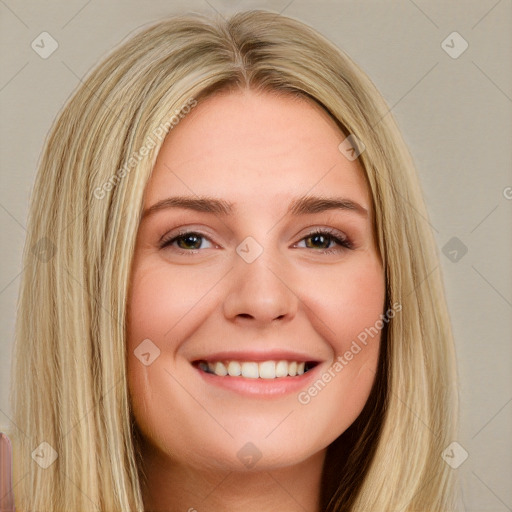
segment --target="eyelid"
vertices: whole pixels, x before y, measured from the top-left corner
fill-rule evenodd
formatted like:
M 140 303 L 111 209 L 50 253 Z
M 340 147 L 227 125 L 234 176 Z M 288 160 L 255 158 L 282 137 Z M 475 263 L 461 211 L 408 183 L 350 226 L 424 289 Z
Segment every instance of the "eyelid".
M 200 235 L 205 238 L 208 238 L 213 244 L 213 237 L 215 237 L 214 230 L 200 224 L 194 224 L 179 225 L 173 228 L 165 230 L 158 240 L 158 244 L 170 239 L 186 235 L 191 234 L 191 233 Z

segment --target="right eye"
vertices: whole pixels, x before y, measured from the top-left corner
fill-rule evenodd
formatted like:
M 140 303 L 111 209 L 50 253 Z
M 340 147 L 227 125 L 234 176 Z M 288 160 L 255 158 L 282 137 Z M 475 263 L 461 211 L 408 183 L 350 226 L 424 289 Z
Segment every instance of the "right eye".
M 178 244 L 176 248 L 177 252 L 183 254 L 194 254 L 199 251 L 202 244 L 202 241 L 207 240 L 211 243 L 205 235 L 194 231 L 184 231 L 176 235 L 172 234 L 166 237 L 161 241 L 160 246 L 161 249 L 171 247 L 176 243 Z M 205 247 L 210 249 L 211 247 Z

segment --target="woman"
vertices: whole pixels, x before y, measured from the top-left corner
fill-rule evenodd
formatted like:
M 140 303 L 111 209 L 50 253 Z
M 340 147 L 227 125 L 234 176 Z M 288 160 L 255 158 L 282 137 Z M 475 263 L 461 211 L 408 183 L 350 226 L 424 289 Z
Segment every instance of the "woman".
M 387 106 L 368 78 L 345 54 L 304 24 L 274 13 L 254 11 L 236 14 L 228 22 L 189 15 L 164 20 L 130 38 L 94 70 L 62 111 L 49 137 L 33 195 L 17 327 L 13 395 L 14 424 L 19 428 L 12 432 L 16 505 L 19 510 L 304 510 L 319 511 L 454 510 L 454 476 L 440 455 L 455 437 L 456 397 L 453 345 L 435 246 L 412 162 Z

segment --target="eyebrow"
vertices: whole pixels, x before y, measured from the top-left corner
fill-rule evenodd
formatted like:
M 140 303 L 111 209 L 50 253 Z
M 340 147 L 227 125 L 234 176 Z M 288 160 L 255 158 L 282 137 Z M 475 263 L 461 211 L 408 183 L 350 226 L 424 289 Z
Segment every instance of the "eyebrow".
M 180 196 L 175 196 L 161 200 L 144 210 L 141 220 L 159 211 L 172 208 L 177 208 L 188 209 L 199 212 L 211 213 L 226 216 L 233 215 L 235 210 L 235 205 L 227 201 L 207 196 L 196 197 Z M 348 198 L 338 197 L 304 196 L 295 199 L 290 204 L 286 213 L 289 215 L 302 215 L 319 213 L 330 210 L 335 210 L 352 211 L 364 217 L 368 217 L 368 210 L 360 204 Z

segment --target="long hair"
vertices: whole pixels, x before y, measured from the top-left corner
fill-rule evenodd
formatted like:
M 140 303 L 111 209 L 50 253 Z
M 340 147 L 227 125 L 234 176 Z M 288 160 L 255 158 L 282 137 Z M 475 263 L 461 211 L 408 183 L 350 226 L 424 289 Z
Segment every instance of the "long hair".
M 368 402 L 355 423 L 328 447 L 322 479 L 321 506 L 324 511 L 446 511 L 454 509 L 454 474 L 440 455 L 455 437 L 457 408 L 455 355 L 438 258 L 414 164 L 388 107 L 368 77 L 343 52 L 304 23 L 265 10 L 237 13 L 227 21 L 196 15 L 177 16 L 159 22 L 133 35 L 92 70 L 59 114 L 47 140 L 32 195 L 19 300 L 12 373 L 11 401 L 13 413 L 14 488 L 17 510 L 142 512 L 140 454 L 127 384 L 126 313 L 132 259 L 145 188 L 165 135 L 191 106 L 216 92 L 239 88 L 302 96 L 321 104 L 347 136 L 352 135 L 365 145 L 359 159 L 367 180 L 375 213 L 373 224 L 385 274 L 387 307 L 400 303 L 402 309 L 383 329 L 378 369 Z

